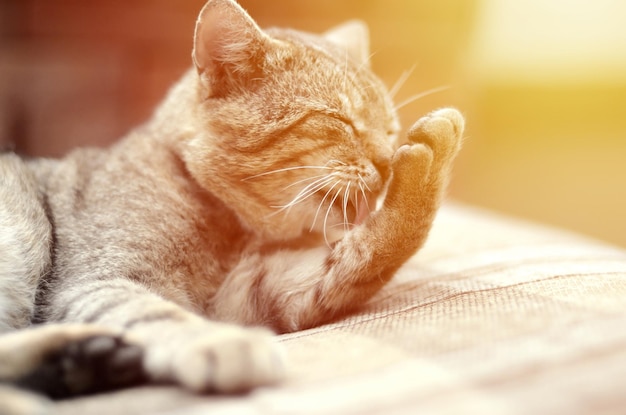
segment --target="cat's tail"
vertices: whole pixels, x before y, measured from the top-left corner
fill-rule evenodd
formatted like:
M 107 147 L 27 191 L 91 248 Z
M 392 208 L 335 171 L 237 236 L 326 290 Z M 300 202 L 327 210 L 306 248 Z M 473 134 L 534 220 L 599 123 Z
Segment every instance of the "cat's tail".
M 44 200 L 35 177 L 26 164 L 15 154 L 0 154 L 0 333 L 29 325 L 34 313 L 36 292 L 40 280 L 50 266 L 51 258 L 51 248 L 52 226 L 47 216 Z

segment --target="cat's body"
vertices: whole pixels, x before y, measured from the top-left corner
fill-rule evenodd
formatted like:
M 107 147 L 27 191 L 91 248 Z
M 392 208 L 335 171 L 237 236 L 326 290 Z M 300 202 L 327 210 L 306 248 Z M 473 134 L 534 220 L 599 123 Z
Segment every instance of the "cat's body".
M 92 350 L 106 348 L 105 360 L 126 362 L 121 371 L 134 366 L 139 352 L 141 374 L 152 380 L 174 381 L 194 390 L 234 391 L 277 381 L 283 374 L 280 352 L 266 330 L 246 328 L 232 323 L 290 331 L 314 326 L 354 309 L 371 297 L 424 242 L 445 188 L 451 162 L 458 150 L 464 121 L 455 110 L 441 110 L 421 119 L 409 133 L 409 144 L 396 149 L 397 118 L 384 86 L 370 73 L 364 27 L 354 23 L 318 37 L 288 30 L 261 31 L 239 6 L 228 0 L 211 0 L 202 12 L 197 25 L 194 53 L 195 69 L 186 74 L 146 125 L 107 150 L 78 149 L 61 160 L 22 160 L 11 154 L 0 155 L 0 254 L 0 330 L 12 330 L 0 341 L 0 379 L 21 383 L 41 366 L 77 353 L 97 367 L 101 354 L 91 359 Z M 61 382 L 70 394 L 97 389 L 97 385 L 82 385 L 70 380 Z M 386 190 L 385 202 L 377 212 L 373 207 Z M 25 329 L 33 320 L 47 326 Z

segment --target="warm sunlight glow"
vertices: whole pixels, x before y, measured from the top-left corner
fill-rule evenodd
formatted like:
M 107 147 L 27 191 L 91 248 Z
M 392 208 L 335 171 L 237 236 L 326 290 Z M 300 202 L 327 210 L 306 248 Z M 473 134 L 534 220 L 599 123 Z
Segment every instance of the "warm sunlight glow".
M 576 82 L 593 80 L 597 82 L 622 81 L 626 78 L 626 3 L 618 0 L 529 0 L 525 1 L 509 0 L 488 0 L 483 3 L 482 12 L 478 17 L 471 55 L 471 65 L 484 76 L 491 79 L 507 79 L 552 82 Z
M 453 186 L 452 194 L 463 200 L 569 228 L 626 245 L 626 187 L 623 182 L 626 177 L 626 40 L 626 3 L 618 0 L 484 0 L 479 7 L 469 45 L 461 60 L 468 113 L 469 136 Z

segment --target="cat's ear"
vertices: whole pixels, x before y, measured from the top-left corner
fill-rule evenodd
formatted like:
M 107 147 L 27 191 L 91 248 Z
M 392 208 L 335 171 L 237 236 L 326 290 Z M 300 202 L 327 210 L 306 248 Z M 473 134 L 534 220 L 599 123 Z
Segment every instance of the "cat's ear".
M 208 87 L 210 96 L 223 95 L 228 93 L 229 89 L 257 74 L 262 66 L 266 51 L 272 40 L 257 25 L 241 6 L 233 0 L 209 0 L 200 13 L 196 25 L 194 41 L 193 58 L 194 63 L 203 83 Z
M 363 21 L 357 20 L 351 20 L 328 31 L 323 35 L 326 39 L 346 50 L 353 59 L 358 63 L 363 65 L 367 65 L 370 57 L 369 32 L 367 25 Z

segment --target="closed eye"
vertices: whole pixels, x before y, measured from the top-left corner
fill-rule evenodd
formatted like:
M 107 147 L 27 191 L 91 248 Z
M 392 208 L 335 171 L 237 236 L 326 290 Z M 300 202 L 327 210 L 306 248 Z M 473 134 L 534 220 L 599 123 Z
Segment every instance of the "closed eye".
M 341 123 L 341 127 L 337 129 L 340 130 L 341 134 L 346 134 L 350 139 L 359 137 L 359 135 L 358 131 L 354 125 L 352 121 L 347 118 L 343 117 L 333 117 L 333 118 Z

